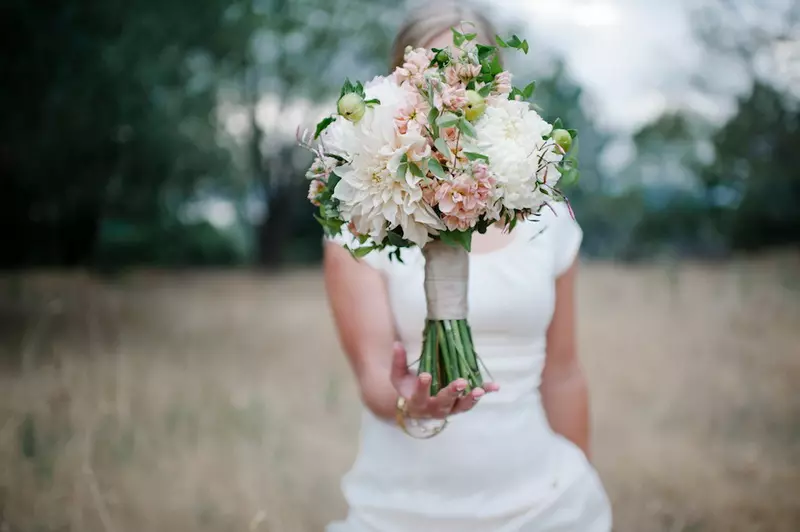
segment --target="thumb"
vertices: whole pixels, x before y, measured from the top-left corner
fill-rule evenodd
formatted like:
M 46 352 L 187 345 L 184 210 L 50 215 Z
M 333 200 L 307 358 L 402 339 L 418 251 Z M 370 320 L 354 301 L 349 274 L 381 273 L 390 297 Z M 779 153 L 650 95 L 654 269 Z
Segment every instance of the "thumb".
M 405 349 L 402 343 L 396 340 L 393 345 L 393 357 L 391 369 L 391 379 L 393 383 L 397 382 L 408 374 L 407 358 Z

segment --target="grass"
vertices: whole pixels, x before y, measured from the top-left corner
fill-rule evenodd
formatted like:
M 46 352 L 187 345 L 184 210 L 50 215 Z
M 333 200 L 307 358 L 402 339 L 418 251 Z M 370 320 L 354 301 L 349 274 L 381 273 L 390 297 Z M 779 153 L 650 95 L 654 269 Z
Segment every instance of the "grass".
M 294 532 L 317 531 L 346 512 L 337 484 L 355 456 L 359 417 L 358 397 L 326 308 L 319 271 L 301 271 L 273 277 L 241 272 L 195 273 L 138 272 L 110 283 L 79 273 L 33 272 L 0 280 L 0 531 L 247 531 Z M 618 532 L 800 531 L 800 330 L 800 256 L 786 255 L 711 265 L 682 263 L 668 267 L 588 264 L 583 267 L 579 290 L 579 342 L 592 389 L 595 438 L 594 458 L 613 500 Z

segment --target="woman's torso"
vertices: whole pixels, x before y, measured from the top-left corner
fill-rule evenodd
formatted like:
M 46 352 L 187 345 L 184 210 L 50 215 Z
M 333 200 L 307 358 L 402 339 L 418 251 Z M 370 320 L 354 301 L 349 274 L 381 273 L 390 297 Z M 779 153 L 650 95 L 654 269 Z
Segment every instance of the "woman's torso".
M 547 331 L 555 305 L 555 279 L 575 254 L 581 235 L 574 221 L 561 219 L 565 211 L 556 216 L 547 212 L 537 221 L 519 223 L 505 247 L 483 254 L 470 254 L 469 320 L 476 349 L 487 370 L 485 376 L 501 385 L 500 392 L 484 397 L 472 412 L 452 418 L 446 430 L 431 440 L 416 440 L 364 411 L 359 454 L 353 468 L 342 482 L 349 505 L 386 511 L 414 508 L 422 515 L 454 519 L 475 517 L 483 512 L 487 519 L 529 514 L 533 505 L 545 506 L 587 470 L 588 465 L 581 451 L 549 428 L 538 390 L 545 361 Z M 408 352 L 411 365 L 419 355 L 426 312 L 423 284 L 424 260 L 418 248 L 403 251 L 403 263 L 391 262 L 381 255 L 370 259 L 372 265 L 381 270 L 385 278 L 397 331 Z

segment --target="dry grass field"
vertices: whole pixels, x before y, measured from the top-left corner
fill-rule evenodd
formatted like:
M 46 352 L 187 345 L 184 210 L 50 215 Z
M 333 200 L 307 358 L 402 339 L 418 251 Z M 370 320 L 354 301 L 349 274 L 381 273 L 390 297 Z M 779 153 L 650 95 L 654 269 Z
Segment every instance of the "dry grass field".
M 337 484 L 355 456 L 358 427 L 358 398 L 328 314 L 319 271 L 309 270 L 273 276 L 241 272 L 133 273 L 111 281 L 80 274 L 32 273 L 0 279 L 0 532 L 144 532 L 225 531 L 313 532 L 346 512 Z M 614 503 L 618 532 L 739 531 L 790 532 L 800 531 L 800 255 L 789 255 L 724 263 L 627 266 L 599 263 L 584 264 L 580 282 L 580 343 L 593 394 L 595 461 Z

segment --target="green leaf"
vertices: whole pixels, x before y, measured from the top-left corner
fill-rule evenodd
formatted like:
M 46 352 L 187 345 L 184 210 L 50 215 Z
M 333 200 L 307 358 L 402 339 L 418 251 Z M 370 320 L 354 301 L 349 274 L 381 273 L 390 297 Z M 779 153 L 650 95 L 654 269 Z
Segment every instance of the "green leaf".
M 574 140 L 575 139 L 578 137 L 578 131 L 574 129 L 567 129 L 568 132 Z
M 477 44 L 476 47 L 478 54 L 479 61 L 482 62 L 490 56 L 491 54 L 496 53 L 496 48 L 492 46 L 483 45 L 481 44 Z
M 522 43 L 518 36 L 513 34 L 511 39 L 507 41 L 508 46 L 514 48 L 518 48 L 520 47 Z
M 404 180 L 409 169 L 409 164 L 404 162 L 399 165 L 396 174 L 397 179 Z
M 340 93 L 340 98 L 344 96 L 346 94 L 353 92 L 355 92 L 355 88 L 348 78 L 346 78 Z
M 554 130 L 559 129 L 563 129 L 563 124 L 561 119 L 559 118 L 557 118 L 553 124 L 553 128 Z
M 467 252 L 471 251 L 471 239 L 472 235 L 471 231 L 441 231 L 439 234 L 441 241 L 448 245 L 455 247 L 463 247 Z
M 510 46 L 499 36 L 495 36 L 495 40 L 500 47 L 503 48 L 507 48 Z
M 353 250 L 353 254 L 358 258 L 362 258 L 378 248 L 374 246 L 363 246 Z
M 535 91 L 536 87 L 536 82 L 534 81 L 529 84 L 522 90 L 522 94 L 523 98 L 527 100 L 531 98 L 533 95 Z
M 459 121 L 457 125 L 458 129 L 465 135 L 472 138 L 476 138 L 477 134 L 473 126 L 463 116 Z
M 329 190 L 333 191 L 338 183 L 341 181 L 341 176 L 338 175 L 335 170 L 329 175 L 326 185 Z
M 571 168 L 562 174 L 558 181 L 558 187 L 568 187 L 574 185 L 579 180 L 580 174 L 579 170 L 576 168 Z
M 492 89 L 492 85 L 488 84 L 486 84 L 478 90 L 478 92 L 482 97 L 486 97 L 490 95 Z
M 452 158 L 452 153 L 447 143 L 442 137 L 436 139 L 434 142 L 434 147 L 448 159 Z
M 431 128 L 432 136 L 437 137 L 439 134 L 439 127 L 436 123 L 439 113 L 438 108 L 432 107 L 428 115 L 428 122 Z
M 467 33 L 469 34 L 464 34 L 464 38 L 468 41 L 472 41 L 473 40 L 477 37 L 477 33 Z
M 474 152 L 464 152 L 464 154 L 470 161 L 481 160 L 482 160 L 488 163 L 489 161 L 489 157 L 483 154 Z
M 381 103 L 379 99 L 369 99 L 371 100 L 366 100 L 364 103 L 367 105 L 380 105 L 380 103 Z
M 337 119 L 333 115 L 325 118 L 318 123 L 316 127 L 314 138 L 315 139 L 319 138 L 320 134 L 331 124 Z
M 523 40 L 521 44 L 520 49 L 526 54 L 528 54 L 529 50 L 529 45 L 527 41 L 528 40 Z
M 334 159 L 346 165 L 347 161 L 347 160 L 339 155 L 328 152 L 325 152 L 323 155 Z
M 428 85 L 427 90 L 425 93 L 425 95 L 429 104 L 431 108 L 435 108 L 434 101 L 434 89 L 432 80 L 428 79 Z
M 489 65 L 490 67 L 490 72 L 493 77 L 502 72 L 503 72 L 503 67 L 498 55 L 494 55 L 491 62 Z
M 387 236 L 390 245 L 397 247 L 410 247 L 411 244 L 405 239 L 401 236 L 393 231 L 388 231 Z
M 428 159 L 428 170 L 432 173 L 437 177 L 441 179 L 447 179 L 448 175 L 447 173 L 436 158 L 432 157 Z
M 460 120 L 458 116 L 453 113 L 449 112 L 445 112 L 437 119 L 436 123 L 439 127 L 446 128 L 456 126 Z
M 408 167 L 411 172 L 413 176 L 421 178 L 425 177 L 425 175 L 421 169 L 414 163 L 410 163 L 409 162 Z
M 355 84 L 354 88 L 354 92 L 361 96 L 363 98 L 365 98 L 365 94 L 363 86 L 361 82 L 360 81 Z
M 453 41 L 455 45 L 455 46 L 459 47 L 463 44 L 465 40 L 465 35 L 460 32 L 453 27 L 451 30 L 453 34 Z

